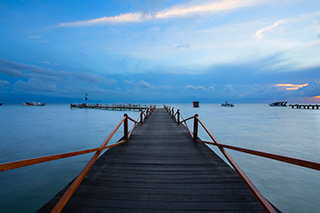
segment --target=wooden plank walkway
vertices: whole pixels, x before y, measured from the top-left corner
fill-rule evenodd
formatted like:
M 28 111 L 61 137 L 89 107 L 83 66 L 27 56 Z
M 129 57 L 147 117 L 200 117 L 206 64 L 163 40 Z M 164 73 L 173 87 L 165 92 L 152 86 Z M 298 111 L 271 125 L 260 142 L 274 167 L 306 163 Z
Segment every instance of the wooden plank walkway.
M 157 109 L 145 122 L 142 126 L 138 126 L 127 143 L 110 149 L 99 158 L 63 210 L 63 212 L 190 212 L 213 211 L 231 212 L 235 211 L 244 212 L 265 212 L 259 203 L 235 171 L 231 168 L 203 143 L 194 143 L 186 128 L 182 125 L 178 125 L 170 115 L 163 109 Z M 65 188 L 37 212 L 49 212 L 67 188 Z

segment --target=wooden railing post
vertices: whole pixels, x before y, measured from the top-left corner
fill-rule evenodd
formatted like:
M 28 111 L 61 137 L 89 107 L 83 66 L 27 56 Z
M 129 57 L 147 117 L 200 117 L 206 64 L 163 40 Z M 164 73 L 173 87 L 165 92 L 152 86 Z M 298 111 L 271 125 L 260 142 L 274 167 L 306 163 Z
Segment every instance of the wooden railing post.
M 177 122 L 179 126 L 180 123 L 180 110 L 178 108 L 177 113 Z
M 194 119 L 194 126 L 193 130 L 194 128 L 193 133 L 193 141 L 195 142 L 198 138 L 198 114 L 195 114 Z
M 128 140 L 128 115 L 126 114 L 124 114 L 125 119 L 124 122 L 124 140 Z
M 143 114 L 141 109 L 140 111 L 140 122 L 142 125 L 143 121 Z

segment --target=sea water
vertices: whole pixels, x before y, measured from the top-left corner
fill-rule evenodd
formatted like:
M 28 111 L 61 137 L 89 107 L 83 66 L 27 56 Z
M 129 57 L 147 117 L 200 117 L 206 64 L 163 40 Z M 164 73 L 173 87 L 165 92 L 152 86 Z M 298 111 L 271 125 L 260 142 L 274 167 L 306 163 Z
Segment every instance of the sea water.
M 320 110 L 310 110 L 270 107 L 266 104 L 237 104 L 232 108 L 221 107 L 217 104 L 200 104 L 200 108 L 192 108 L 192 104 L 171 104 L 175 109 L 180 109 L 182 115 L 186 118 L 198 113 L 199 117 L 221 143 L 312 161 L 320 162 Z M 15 105 L 4 105 L 0 107 L 0 163 L 98 147 L 121 119 L 125 112 L 88 109 L 70 109 L 68 104 L 48 105 L 43 107 Z M 227 151 L 267 199 L 284 212 L 320 212 L 320 172 L 318 171 L 230 150 Z M 34 212 L 47 202 L 66 185 L 81 171 L 92 155 L 92 153 L 73 157 L 7 171 L 0 173 L 0 212 Z M 123 126 L 118 131 L 109 144 L 115 143 L 123 134 Z M 198 135 L 204 140 L 211 140 L 201 128 Z M 126 111 L 135 120 L 140 112 Z M 214 146 L 210 146 L 213 150 L 223 158 L 218 149 Z M 187 125 L 192 129 L 194 121 L 190 120 Z

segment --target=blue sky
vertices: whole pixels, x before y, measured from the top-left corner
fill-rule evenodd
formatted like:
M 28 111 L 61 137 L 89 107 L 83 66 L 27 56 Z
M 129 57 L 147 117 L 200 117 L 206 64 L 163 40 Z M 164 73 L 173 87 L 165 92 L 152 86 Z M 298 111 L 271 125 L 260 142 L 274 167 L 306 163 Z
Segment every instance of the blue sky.
M 262 103 L 284 100 L 291 102 L 320 102 L 320 0 L 220 0 L 204 1 L 200 0 L 188 1 L 155 0 L 143 1 L 134 0 L 84 1 L 64 1 L 60 0 L 44 1 L 27 1 L 1 0 L 0 8 L 0 102 L 19 103 L 26 101 L 39 101 L 53 103 L 81 102 L 87 92 L 91 102 L 109 103 L 118 102 L 149 103 L 188 103 L 194 100 L 211 103 L 219 103 L 225 100 L 237 103 Z

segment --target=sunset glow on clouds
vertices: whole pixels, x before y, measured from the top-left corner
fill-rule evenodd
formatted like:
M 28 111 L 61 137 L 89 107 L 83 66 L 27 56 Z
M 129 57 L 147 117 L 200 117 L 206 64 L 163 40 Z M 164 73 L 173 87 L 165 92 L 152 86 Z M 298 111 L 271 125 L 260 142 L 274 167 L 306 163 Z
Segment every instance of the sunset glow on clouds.
M 73 1 L 55 1 L 48 3 L 41 1 L 13 1 L 0 2 L 0 13 L 2 17 L 0 24 L 0 84 L 1 102 L 21 102 L 27 95 L 36 99 L 45 98 L 52 101 L 71 101 L 88 93 L 92 101 L 107 102 L 189 102 L 196 98 L 204 102 L 219 102 L 227 100 L 235 102 L 269 102 L 274 100 L 305 101 L 313 100 L 319 102 L 320 89 L 320 1 L 287 0 L 283 1 L 269 0 L 241 0 L 139 1 L 100 1 L 93 3 L 85 0 Z
M 287 90 L 296 90 L 303 87 L 308 86 L 308 83 L 299 85 L 293 84 L 277 84 L 274 86 L 278 87 L 282 87 L 286 89 Z

